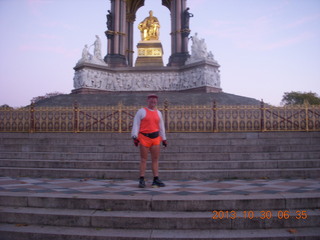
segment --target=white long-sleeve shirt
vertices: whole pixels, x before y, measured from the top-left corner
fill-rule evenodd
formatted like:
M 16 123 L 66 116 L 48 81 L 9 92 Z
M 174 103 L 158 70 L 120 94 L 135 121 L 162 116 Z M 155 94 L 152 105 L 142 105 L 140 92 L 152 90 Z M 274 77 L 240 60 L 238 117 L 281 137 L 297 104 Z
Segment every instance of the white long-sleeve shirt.
M 140 128 L 140 124 L 142 119 L 146 116 L 146 111 L 144 108 L 140 108 L 142 109 L 139 109 L 134 118 L 133 125 L 131 133 L 131 136 L 134 138 L 138 137 L 139 132 Z M 158 115 L 160 119 L 159 124 L 159 135 L 161 136 L 162 140 L 166 140 L 166 137 L 164 123 L 162 115 L 160 111 L 158 110 L 152 110 L 148 108 L 148 110 L 153 111 L 158 111 Z

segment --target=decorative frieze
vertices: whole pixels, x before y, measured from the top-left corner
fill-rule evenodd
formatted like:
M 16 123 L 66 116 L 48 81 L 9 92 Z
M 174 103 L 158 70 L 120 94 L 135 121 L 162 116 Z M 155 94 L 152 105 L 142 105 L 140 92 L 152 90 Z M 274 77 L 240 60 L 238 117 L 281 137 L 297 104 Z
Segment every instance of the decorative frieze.
M 138 51 L 138 56 L 143 57 L 161 57 L 162 55 L 162 49 L 160 48 L 139 48 Z
M 109 91 L 178 91 L 206 87 L 216 88 L 217 90 L 221 90 L 220 81 L 219 65 L 210 63 L 204 61 L 200 63 L 181 68 L 165 68 L 149 70 L 151 69 L 139 69 L 131 68 L 129 71 L 127 68 L 119 69 L 110 69 L 112 68 L 91 64 L 85 64 L 77 65 L 75 69 L 74 82 L 74 89 L 88 88 Z

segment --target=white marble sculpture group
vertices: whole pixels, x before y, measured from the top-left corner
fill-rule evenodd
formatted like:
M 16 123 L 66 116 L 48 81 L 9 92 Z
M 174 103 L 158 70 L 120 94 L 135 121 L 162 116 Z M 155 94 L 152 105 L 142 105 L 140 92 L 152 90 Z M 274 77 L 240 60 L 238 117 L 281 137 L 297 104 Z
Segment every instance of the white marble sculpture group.
M 177 91 L 209 86 L 220 90 L 220 77 L 219 64 L 215 61 L 212 52 L 208 53 L 204 39 L 199 39 L 197 33 L 192 37 L 191 56 L 187 61 L 185 66 L 181 68 L 173 68 L 167 67 L 156 69 L 143 69 L 127 68 L 115 70 L 108 67 L 101 57 L 101 41 L 97 35 L 94 44 L 94 50 L 93 54 L 90 53 L 87 45 L 83 48 L 82 57 L 78 62 L 74 76 L 74 88 L 77 89 L 85 88 L 109 91 Z
M 207 46 L 204 39 L 199 39 L 197 33 L 195 33 L 195 35 L 191 37 L 192 42 L 191 49 L 191 56 L 187 59 L 186 64 L 189 64 L 200 61 L 205 60 L 217 63 L 214 59 L 214 57 L 211 51 L 207 52 Z
M 101 49 L 101 41 L 98 35 L 96 35 L 96 39 L 94 43 L 89 47 L 88 47 L 87 43 L 84 47 L 82 52 L 82 56 L 80 60 L 79 60 L 77 64 L 85 63 L 87 62 L 97 64 L 101 64 L 106 65 L 103 59 L 102 60 Z M 94 51 L 92 55 L 89 51 L 89 50 L 91 46 L 94 46 Z

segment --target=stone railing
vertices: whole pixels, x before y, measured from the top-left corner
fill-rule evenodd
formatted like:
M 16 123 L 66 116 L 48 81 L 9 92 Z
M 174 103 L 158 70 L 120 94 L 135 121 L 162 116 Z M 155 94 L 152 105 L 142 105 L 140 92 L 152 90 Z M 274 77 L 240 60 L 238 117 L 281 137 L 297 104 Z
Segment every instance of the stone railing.
M 169 105 L 167 100 L 163 106 L 159 106 L 159 110 L 162 111 L 167 132 L 246 132 L 269 131 L 320 131 L 320 106 L 301 105 L 297 106 L 279 107 L 265 106 L 263 102 L 258 106 L 217 106 L 214 102 L 212 105 L 194 106 L 183 106 Z M 79 106 L 75 103 L 73 107 L 36 107 L 32 105 L 29 107 L 18 109 L 4 108 L 0 108 L 0 132 L 110 132 L 130 132 L 132 127 L 133 119 L 136 112 L 141 106 L 126 106 L 120 103 L 116 106 L 88 107 Z

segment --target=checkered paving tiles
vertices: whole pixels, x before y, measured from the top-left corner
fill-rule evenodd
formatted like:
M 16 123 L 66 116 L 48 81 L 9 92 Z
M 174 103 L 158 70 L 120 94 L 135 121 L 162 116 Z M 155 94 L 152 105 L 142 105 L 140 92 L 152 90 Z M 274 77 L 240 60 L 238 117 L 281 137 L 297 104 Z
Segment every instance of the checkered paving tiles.
M 198 194 L 205 195 L 240 195 L 263 194 L 290 193 L 320 193 L 320 179 L 277 179 L 273 180 L 265 179 L 239 180 L 208 180 L 204 181 L 194 180 L 163 180 L 167 187 L 160 188 L 151 188 L 152 179 L 146 179 L 146 188 L 142 189 L 138 188 L 138 180 L 116 180 L 94 179 L 69 179 L 31 178 L 21 177 L 17 178 L 7 177 L 0 177 L 0 192 L 12 192 L 41 193 L 52 194 L 56 193 L 71 194 L 85 194 L 106 195 L 110 194 L 115 195 L 158 195 L 162 194 L 173 195 L 194 195 Z

